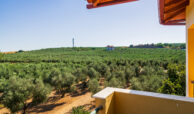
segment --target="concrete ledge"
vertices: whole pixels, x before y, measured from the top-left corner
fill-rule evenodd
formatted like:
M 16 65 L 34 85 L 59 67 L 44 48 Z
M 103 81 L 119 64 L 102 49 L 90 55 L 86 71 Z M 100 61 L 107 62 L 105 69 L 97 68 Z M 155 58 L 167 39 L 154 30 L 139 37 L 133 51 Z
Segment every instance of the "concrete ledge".
M 104 99 L 105 99 L 110 95 L 116 91 L 116 88 L 114 88 L 108 87 L 104 89 L 97 93 L 92 96 L 93 98 Z
M 124 93 L 138 95 L 143 96 L 147 96 L 156 98 L 167 99 L 179 101 L 191 102 L 194 103 L 194 98 L 185 97 L 181 96 L 173 95 L 163 94 L 151 92 L 140 91 L 132 90 L 124 89 L 114 88 L 108 87 L 99 92 L 94 95 L 93 94 L 93 98 L 101 99 L 105 99 L 110 95 L 115 92 Z

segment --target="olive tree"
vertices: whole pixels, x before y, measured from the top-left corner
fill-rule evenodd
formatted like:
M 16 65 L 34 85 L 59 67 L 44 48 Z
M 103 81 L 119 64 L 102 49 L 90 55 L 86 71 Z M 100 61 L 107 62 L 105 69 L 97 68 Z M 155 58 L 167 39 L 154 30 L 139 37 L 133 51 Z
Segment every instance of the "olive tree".
M 49 82 L 55 89 L 58 93 L 62 94 L 62 96 L 60 97 L 64 97 L 65 93 L 65 92 L 69 92 L 72 86 L 75 81 L 75 77 L 70 73 L 62 73 L 57 69 L 56 69 L 52 71 L 49 78 L 50 82 Z
M 32 79 L 18 78 L 14 76 L 9 79 L 6 87 L 5 88 L 2 96 L 1 99 L 2 104 L 6 107 L 13 113 L 17 112 L 21 110 L 23 110 L 23 113 L 25 114 L 28 107 L 29 108 L 31 106 L 36 105 L 45 101 L 46 101 L 47 98 L 49 93 L 50 92 L 48 88 L 44 86 L 44 84 L 40 81 L 38 81 L 34 83 Z M 32 102 L 27 101 L 30 99 L 32 99 Z
M 99 84 L 97 79 L 91 79 L 89 82 L 88 87 L 90 91 L 94 94 L 98 92 L 99 90 Z
M 94 68 L 90 68 L 88 72 L 89 77 L 92 78 L 97 78 L 97 80 L 100 76 L 100 73 L 95 70 Z
M 49 85 L 45 85 L 42 80 L 38 79 L 38 81 L 37 79 L 34 85 L 33 94 L 32 99 L 33 97 L 32 104 L 33 105 L 35 105 L 46 102 L 49 96 L 49 94 L 51 91 L 51 87 Z
M 123 87 L 123 83 L 118 79 L 116 77 L 112 77 L 110 80 L 110 81 L 107 82 L 106 86 L 110 87 L 114 87 L 121 88 Z
M 4 54 L 0 52 L 0 60 L 4 59 L 3 58 L 3 56 Z

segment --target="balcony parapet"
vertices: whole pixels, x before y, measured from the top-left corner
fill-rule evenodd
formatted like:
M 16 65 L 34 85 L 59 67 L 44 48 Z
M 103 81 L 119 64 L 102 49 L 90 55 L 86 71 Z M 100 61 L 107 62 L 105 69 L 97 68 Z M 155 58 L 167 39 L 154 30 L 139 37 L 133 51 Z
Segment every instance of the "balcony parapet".
M 181 96 L 162 94 L 158 93 L 139 91 L 115 88 L 112 88 L 108 87 L 103 90 L 92 96 L 96 99 L 96 107 L 103 106 L 103 109 L 98 113 L 101 114 L 194 114 L 194 99 L 192 98 L 185 97 Z

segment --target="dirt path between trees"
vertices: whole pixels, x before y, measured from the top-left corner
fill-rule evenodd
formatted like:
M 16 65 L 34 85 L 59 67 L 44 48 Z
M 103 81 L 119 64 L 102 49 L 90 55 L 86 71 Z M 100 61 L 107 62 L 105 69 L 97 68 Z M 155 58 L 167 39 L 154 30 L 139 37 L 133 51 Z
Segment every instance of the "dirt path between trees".
M 65 97 L 53 102 L 49 102 L 45 104 L 39 105 L 35 107 L 34 107 L 27 111 L 28 114 L 71 114 L 71 111 L 73 107 L 83 106 L 88 110 L 93 110 L 94 108 L 94 99 L 92 98 L 91 97 L 92 94 L 88 92 L 82 95 L 76 96 L 73 97 L 68 95 L 69 96 L 65 96 Z M 0 108 L 0 114 L 10 114 L 10 112 L 5 108 Z

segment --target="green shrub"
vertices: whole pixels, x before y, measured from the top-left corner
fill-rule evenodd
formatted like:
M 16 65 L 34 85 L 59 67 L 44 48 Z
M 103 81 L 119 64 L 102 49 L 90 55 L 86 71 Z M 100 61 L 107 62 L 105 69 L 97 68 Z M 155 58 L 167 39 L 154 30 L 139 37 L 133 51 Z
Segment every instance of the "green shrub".
M 91 114 L 87 111 L 83 109 L 85 108 L 82 106 L 78 107 L 74 107 L 72 110 L 72 114 Z
M 69 91 L 70 91 L 71 88 L 75 81 L 75 77 L 70 73 L 64 73 L 63 75 L 64 79 L 63 79 L 65 84 L 64 85 L 66 88 L 67 93 Z
M 138 77 L 139 77 L 141 69 L 139 66 L 135 66 L 135 76 Z
M 98 92 L 99 90 L 99 83 L 97 79 L 91 79 L 89 82 L 88 86 L 89 90 L 90 91 L 94 94 Z
M 93 78 L 97 78 L 97 80 L 100 76 L 99 72 L 97 72 L 94 68 L 90 68 L 88 72 L 89 77 L 92 79 Z
M 88 74 L 84 73 L 83 69 L 79 68 L 75 70 L 77 71 L 75 72 L 74 73 L 74 74 L 76 78 L 76 82 L 81 82 L 79 81 L 83 82 L 86 81 L 87 77 L 87 75 Z
M 127 68 L 125 71 L 125 79 L 128 81 L 133 77 L 135 76 L 135 73 L 133 69 L 131 68 Z
M 158 91 L 162 93 L 168 94 L 172 94 L 177 95 L 185 96 L 185 82 L 186 82 L 185 78 L 186 76 L 185 65 L 179 65 L 173 64 L 169 64 L 168 69 L 168 77 L 167 79 L 163 81 L 163 85 L 161 87 Z
M 164 80 L 164 76 L 152 75 L 154 76 L 147 76 L 143 75 L 145 76 L 141 76 L 137 78 L 138 77 L 133 77 L 130 81 L 131 86 L 130 87 L 131 89 L 144 91 L 157 92 L 157 91 L 162 85 L 162 81 Z
M 119 80 L 116 78 L 115 77 L 111 78 L 112 79 L 108 82 L 105 82 L 108 84 L 105 84 L 109 87 L 111 87 L 122 88 L 124 84 Z
M 121 70 L 121 71 L 114 72 L 113 75 L 115 77 L 121 81 L 121 82 L 125 84 L 126 82 L 125 76 L 125 72 Z
M 2 60 L 4 55 L 4 54 L 0 52 L 0 60 Z
M 7 85 L 7 80 L 4 78 L 0 78 L 0 92 L 3 92 L 5 88 Z

